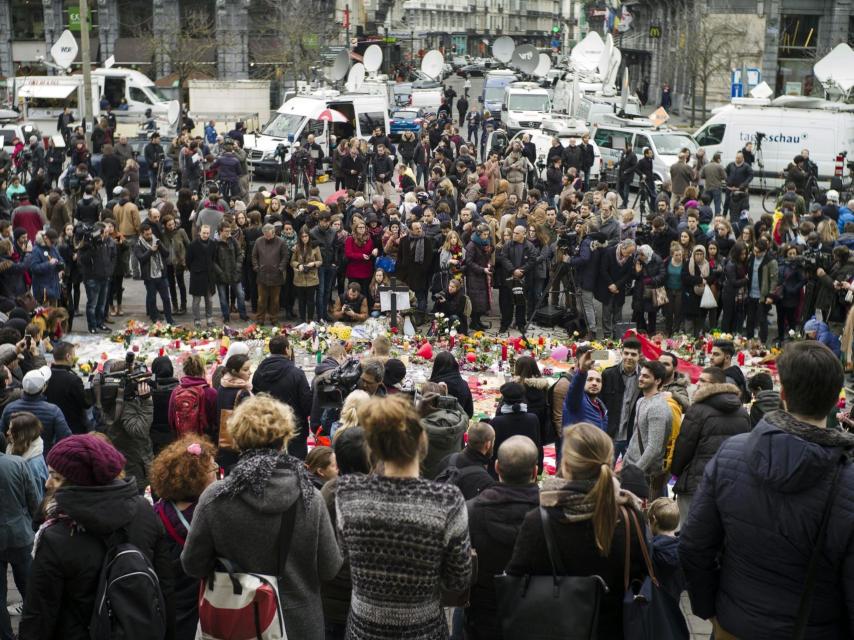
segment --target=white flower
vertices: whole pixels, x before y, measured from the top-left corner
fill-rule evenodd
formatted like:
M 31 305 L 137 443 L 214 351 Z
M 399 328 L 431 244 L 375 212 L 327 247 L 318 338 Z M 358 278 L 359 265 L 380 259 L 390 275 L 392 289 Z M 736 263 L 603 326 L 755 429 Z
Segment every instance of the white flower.
M 796 333 L 793 329 L 790 329 L 788 333 L 790 337 L 795 337 Z

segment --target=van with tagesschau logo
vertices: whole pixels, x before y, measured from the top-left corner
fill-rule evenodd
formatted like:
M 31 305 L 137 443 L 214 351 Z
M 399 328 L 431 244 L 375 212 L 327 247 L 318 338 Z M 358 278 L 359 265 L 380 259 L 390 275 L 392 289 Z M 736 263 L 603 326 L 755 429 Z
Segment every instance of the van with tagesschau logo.
M 821 189 L 829 188 L 840 154 L 847 152 L 848 158 L 854 158 L 854 105 L 801 96 L 782 96 L 772 100 L 757 98 L 735 98 L 732 103 L 714 111 L 712 117 L 698 129 L 694 136 L 698 144 L 706 150 L 708 160 L 717 152 L 721 152 L 723 166 L 734 160 L 736 154 L 749 142 L 753 142 L 756 161 L 753 166 L 754 174 L 753 186 L 758 187 L 763 180 L 770 187 L 782 186 L 781 173 L 803 149 L 808 149 L 810 160 L 818 166 L 818 182 Z

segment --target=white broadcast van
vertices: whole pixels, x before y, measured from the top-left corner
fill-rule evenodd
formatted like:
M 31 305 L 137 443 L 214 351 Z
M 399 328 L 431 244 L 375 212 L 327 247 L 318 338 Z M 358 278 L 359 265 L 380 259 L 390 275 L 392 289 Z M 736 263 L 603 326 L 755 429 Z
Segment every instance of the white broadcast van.
M 316 143 L 322 147 L 325 156 L 329 155 L 331 144 L 334 149 L 335 141 L 355 136 L 366 140 L 370 138 L 375 128 L 380 127 L 386 135 L 389 131 L 388 101 L 385 96 L 356 93 L 342 93 L 332 90 L 322 90 L 311 94 L 295 96 L 286 101 L 259 134 L 244 136 L 244 143 L 248 163 L 255 173 L 274 176 L 290 158 L 291 145 L 295 142 L 305 143 L 309 134 L 314 134 Z M 347 122 L 331 122 L 319 118 L 328 110 L 327 116 L 339 117 L 334 112 L 343 115 Z
M 170 100 L 156 88 L 151 80 L 139 71 L 117 67 L 96 69 L 92 71 L 92 113 L 96 115 L 101 112 L 100 105 L 104 98 L 112 107 L 118 122 L 141 122 L 147 109 L 151 109 L 155 118 L 166 120 Z M 83 103 L 83 75 L 76 74 L 65 76 L 22 76 L 14 78 L 14 97 L 28 120 L 38 124 L 43 131 L 49 132 L 55 130 L 58 117 L 66 106 L 70 106 L 78 123 L 82 118 L 81 107 Z M 125 103 L 127 108 L 120 108 Z
M 838 154 L 847 153 L 849 159 L 854 159 L 854 105 L 801 96 L 782 96 L 772 100 L 756 98 L 733 99 L 733 103 L 720 108 L 694 134 L 697 143 L 706 150 L 707 159 L 720 151 L 724 165 L 733 160 L 736 154 L 749 142 L 753 142 L 757 161 L 754 165 L 754 187 L 764 179 L 770 188 L 782 185 L 781 174 L 796 155 L 808 148 L 810 160 L 817 164 L 819 186 L 827 189 L 834 171 Z
M 522 129 L 529 129 L 541 127 L 543 120 L 551 111 L 551 103 L 549 92 L 534 82 L 514 82 L 504 87 L 501 112 L 501 119 L 502 127 L 511 135 Z

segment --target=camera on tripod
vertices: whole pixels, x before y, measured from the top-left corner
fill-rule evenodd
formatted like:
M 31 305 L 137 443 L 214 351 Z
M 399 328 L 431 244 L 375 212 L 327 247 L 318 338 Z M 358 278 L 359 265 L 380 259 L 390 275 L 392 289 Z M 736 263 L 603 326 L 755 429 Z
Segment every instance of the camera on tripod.
M 820 268 L 827 272 L 833 267 L 833 256 L 817 248 L 806 249 L 803 254 L 789 259 L 792 263 L 805 269 L 808 273 L 813 274 Z
M 578 233 L 575 231 L 565 230 L 559 234 L 556 241 L 557 243 L 557 248 L 567 254 L 571 254 L 574 253 L 578 245 Z
M 766 134 L 762 132 L 756 132 L 755 135 L 755 139 L 756 151 L 761 150 L 762 146 L 762 142 L 766 136 Z
M 275 157 L 281 161 L 285 161 L 284 160 L 287 154 L 288 149 L 286 145 L 280 143 L 277 146 L 274 153 Z

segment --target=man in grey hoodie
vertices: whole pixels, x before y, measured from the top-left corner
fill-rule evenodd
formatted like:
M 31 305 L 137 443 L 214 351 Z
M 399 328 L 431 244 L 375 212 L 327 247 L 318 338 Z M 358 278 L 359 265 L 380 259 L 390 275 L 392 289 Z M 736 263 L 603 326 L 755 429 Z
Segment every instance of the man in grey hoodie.
M 645 473 L 650 489 L 650 498 L 662 496 L 666 477 L 663 466 L 666 447 L 672 426 L 672 414 L 666 396 L 659 390 L 666 376 L 666 369 L 662 363 L 655 361 L 645 361 L 641 366 L 638 378 L 638 387 L 642 396 L 637 402 L 635 427 L 624 460 L 624 464 L 633 464 L 638 467 Z

